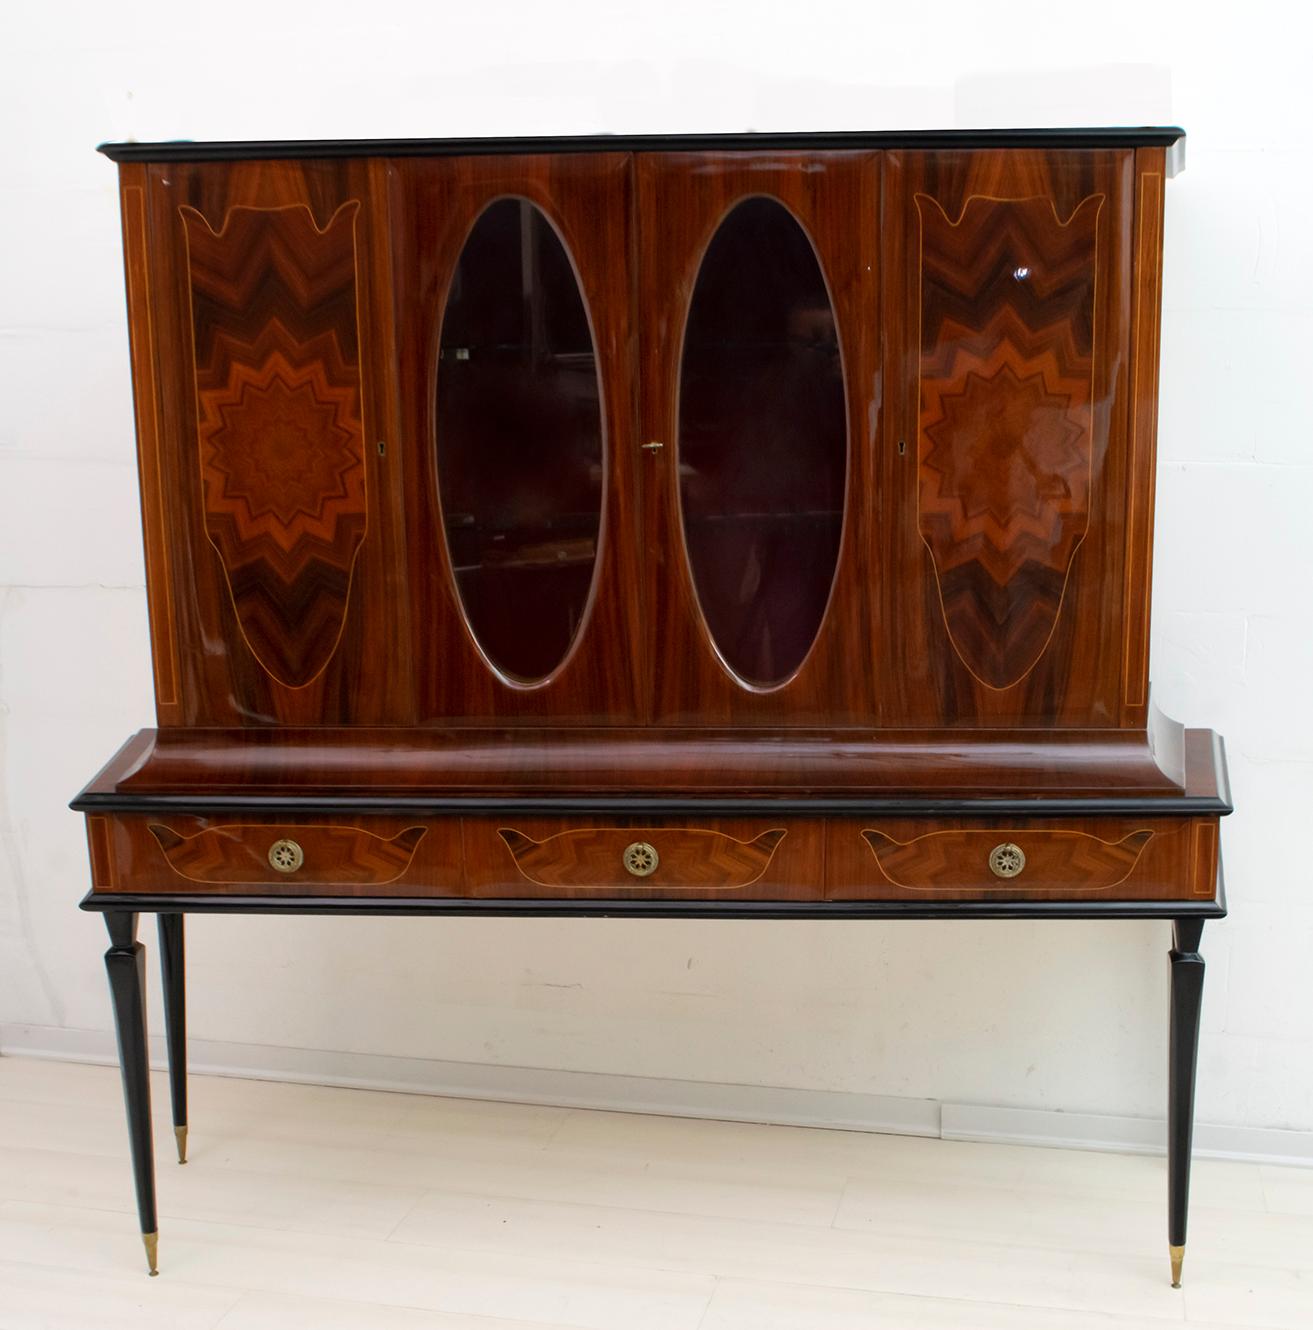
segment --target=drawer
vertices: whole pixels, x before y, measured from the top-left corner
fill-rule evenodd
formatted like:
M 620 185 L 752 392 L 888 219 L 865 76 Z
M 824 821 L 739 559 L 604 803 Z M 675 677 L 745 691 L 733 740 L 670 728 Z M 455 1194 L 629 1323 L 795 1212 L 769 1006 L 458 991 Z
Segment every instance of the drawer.
M 569 820 L 466 818 L 464 824 L 467 888 L 474 895 L 514 897 L 611 895 L 626 897 L 718 897 L 733 895 L 755 899 L 820 899 L 823 894 L 823 825 L 807 820 L 659 822 L 618 819 L 604 823 Z
M 411 821 L 395 818 L 282 820 L 127 817 L 92 816 L 87 819 L 94 878 L 98 890 L 297 895 L 421 895 L 458 893 L 462 878 L 458 819 Z
M 826 840 L 830 899 L 1097 899 L 1116 900 L 1213 898 L 1216 878 L 1217 819 L 1172 819 L 1090 819 L 1056 822 L 1051 819 L 1018 819 L 985 823 L 978 820 L 833 820 Z

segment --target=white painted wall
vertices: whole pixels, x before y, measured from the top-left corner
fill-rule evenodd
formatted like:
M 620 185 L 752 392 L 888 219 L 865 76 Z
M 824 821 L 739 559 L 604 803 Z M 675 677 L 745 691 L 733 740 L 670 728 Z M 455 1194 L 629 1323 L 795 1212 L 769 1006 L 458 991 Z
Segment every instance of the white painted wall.
M 1227 733 L 1238 812 L 1223 830 L 1233 918 L 1205 930 L 1209 965 L 1199 1116 L 1204 1122 L 1313 1131 L 1313 904 L 1305 836 L 1313 805 L 1312 406 L 1306 371 L 1313 345 L 1313 87 L 1301 6 L 1252 3 L 1214 18 L 1203 5 L 940 3 L 921 7 L 724 0 L 624 6 L 609 0 L 467 5 L 148 3 L 28 5 L 8 11 L 0 49 L 0 855 L 0 1035 L 10 1047 L 108 1050 L 102 924 L 74 908 L 88 881 L 81 821 L 63 805 L 131 729 L 152 721 L 114 168 L 91 150 L 102 139 L 307 137 L 1181 122 L 1191 131 L 1187 172 L 1169 186 L 1153 674 L 1159 700 L 1174 717 Z M 362 1053 L 1151 1117 L 1162 1111 L 1166 926 L 1158 924 L 901 924 L 488 921 L 413 922 L 196 918 L 191 925 L 191 1029 L 210 1061 L 245 1061 L 331 1075 Z

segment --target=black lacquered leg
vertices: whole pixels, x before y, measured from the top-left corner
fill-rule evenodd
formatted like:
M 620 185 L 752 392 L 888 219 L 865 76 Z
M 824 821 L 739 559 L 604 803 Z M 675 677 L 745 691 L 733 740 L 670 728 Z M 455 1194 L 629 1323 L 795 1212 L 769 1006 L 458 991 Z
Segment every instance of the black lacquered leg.
M 1171 982 L 1168 1131 L 1169 1215 L 1169 1247 L 1173 1287 L 1179 1287 L 1186 1239 L 1198 1040 L 1205 964 L 1199 950 L 1203 926 L 1202 919 L 1179 919 L 1174 922 L 1174 945 L 1170 952 Z
M 112 944 L 105 955 L 115 1019 L 140 1222 L 151 1275 L 157 1274 L 158 1228 L 156 1210 L 146 1011 L 144 987 L 145 958 L 143 945 L 136 940 L 138 916 L 130 911 L 109 911 L 104 916 Z
M 179 1164 L 186 1164 L 187 1136 L 187 1091 L 184 920 L 183 914 L 161 914 L 158 921 L 172 1115 Z

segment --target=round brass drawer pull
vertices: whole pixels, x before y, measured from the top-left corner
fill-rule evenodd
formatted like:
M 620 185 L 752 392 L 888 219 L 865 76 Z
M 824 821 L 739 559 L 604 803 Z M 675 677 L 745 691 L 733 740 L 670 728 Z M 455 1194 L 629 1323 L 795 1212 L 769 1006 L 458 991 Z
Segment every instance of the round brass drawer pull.
M 279 839 L 270 846 L 268 853 L 268 860 L 271 866 L 280 873 L 289 874 L 298 870 L 304 862 L 304 854 L 302 848 L 296 841 L 289 839 Z
M 1026 861 L 1025 852 L 1013 842 L 1006 842 L 996 846 L 990 853 L 988 862 L 991 872 L 997 877 L 1006 879 L 1016 877 L 1023 871 Z
M 655 871 L 659 864 L 659 855 L 655 847 L 646 842 L 633 842 L 624 850 L 622 858 L 624 866 L 631 875 L 638 877 L 647 877 Z

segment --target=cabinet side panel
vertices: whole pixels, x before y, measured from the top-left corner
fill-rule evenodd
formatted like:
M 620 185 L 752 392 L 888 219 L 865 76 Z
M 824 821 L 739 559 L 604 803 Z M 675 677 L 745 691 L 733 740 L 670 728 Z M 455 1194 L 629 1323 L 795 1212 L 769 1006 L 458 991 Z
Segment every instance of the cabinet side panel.
M 120 168 L 120 191 L 129 335 L 146 574 L 157 718 L 161 725 L 177 724 L 181 717 L 177 643 L 172 608 L 172 581 L 161 475 L 158 385 L 156 369 L 157 347 L 152 313 L 149 222 L 145 165 L 127 163 Z
M 1127 554 L 1125 594 L 1122 724 L 1144 724 L 1148 703 L 1150 618 L 1155 485 L 1163 240 L 1164 149 L 1152 148 L 1136 151 L 1134 298 L 1130 351 L 1129 462 L 1127 476 Z
M 157 279 L 153 308 L 161 346 L 162 472 L 174 562 L 171 601 L 180 647 L 180 722 L 185 724 L 384 723 L 409 719 L 409 650 L 387 551 L 399 522 L 384 447 L 389 422 L 374 385 L 389 375 L 379 344 L 374 199 L 367 164 L 350 161 L 182 164 L 150 169 L 151 224 Z
M 885 265 L 892 294 L 884 309 L 892 429 L 881 460 L 887 498 L 885 610 L 876 629 L 877 654 L 890 652 L 906 666 L 896 672 L 896 720 L 904 724 L 997 725 L 1119 725 L 1125 531 L 1126 365 L 1129 336 L 1133 154 L 1127 151 L 1044 152 L 985 150 L 970 152 L 892 153 L 888 155 Z

